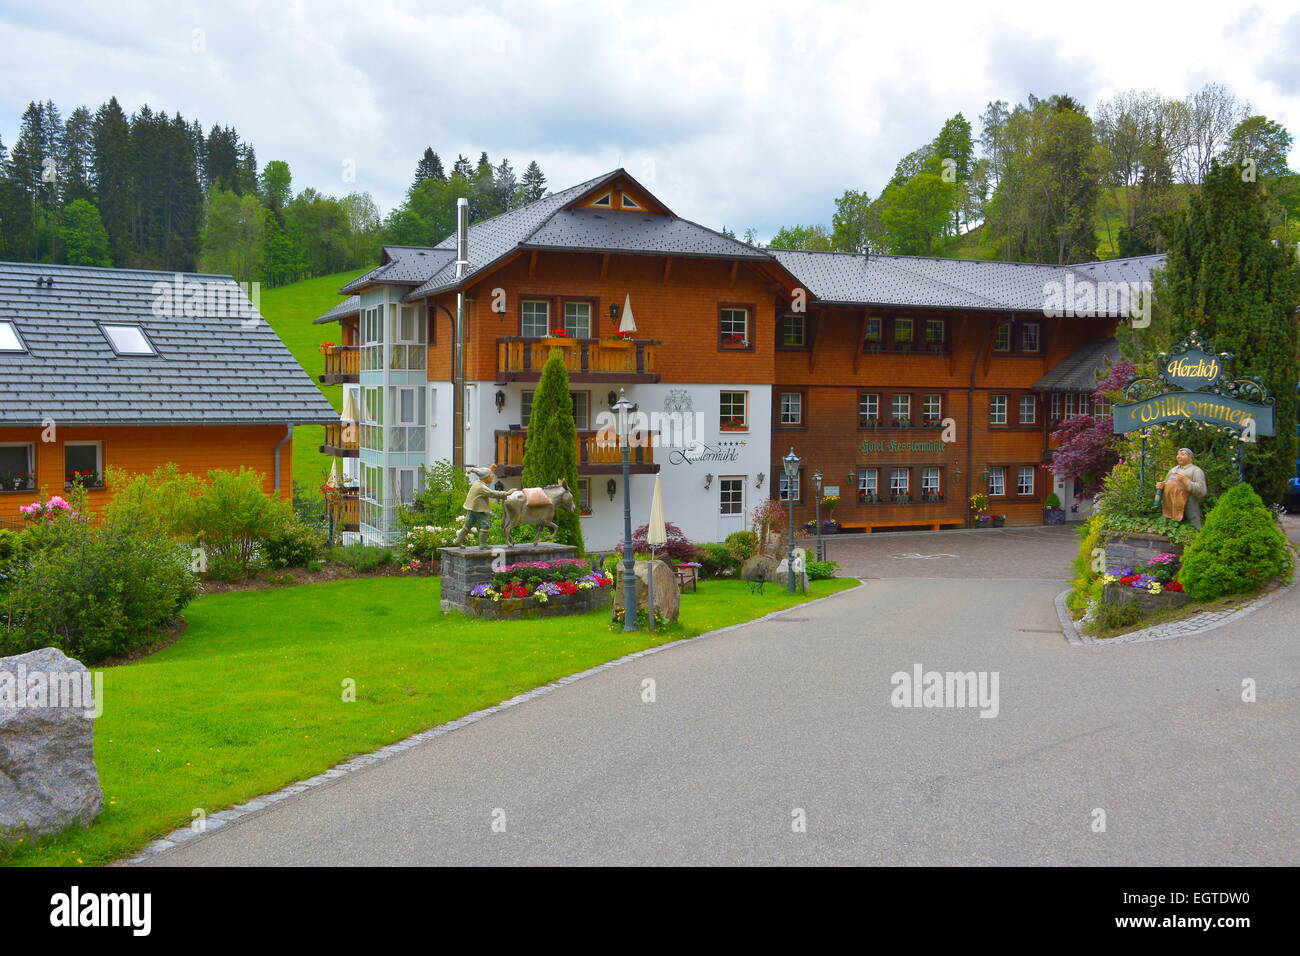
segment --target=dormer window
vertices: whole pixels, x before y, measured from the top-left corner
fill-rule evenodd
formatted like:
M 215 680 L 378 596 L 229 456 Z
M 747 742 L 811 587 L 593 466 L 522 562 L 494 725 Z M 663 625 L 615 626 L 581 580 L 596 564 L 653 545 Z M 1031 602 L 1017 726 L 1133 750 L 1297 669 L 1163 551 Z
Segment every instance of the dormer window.
M 114 325 L 104 324 L 100 327 L 110 345 L 118 356 L 152 356 L 158 353 L 145 333 L 140 327 L 132 325 Z
M 13 323 L 8 321 L 0 321 L 0 352 L 27 352 L 26 347 Z
M 612 193 L 608 193 L 591 203 L 592 206 L 601 207 L 612 207 Z
M 627 209 L 641 209 L 642 207 L 633 199 L 625 193 L 621 197 L 621 207 Z

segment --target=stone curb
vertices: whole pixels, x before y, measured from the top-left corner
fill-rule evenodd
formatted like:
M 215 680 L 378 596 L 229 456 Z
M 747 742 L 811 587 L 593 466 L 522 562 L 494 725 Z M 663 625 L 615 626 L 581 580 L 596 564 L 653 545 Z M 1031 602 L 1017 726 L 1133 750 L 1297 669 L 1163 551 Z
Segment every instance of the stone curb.
M 1197 635 L 1214 630 L 1241 619 L 1272 602 L 1277 597 L 1294 586 L 1294 578 L 1290 581 L 1272 584 L 1261 596 L 1234 609 L 1218 611 L 1203 611 L 1184 619 L 1167 622 L 1120 635 L 1114 638 L 1098 639 L 1083 633 L 1076 624 L 1066 604 L 1066 599 L 1070 593 L 1068 589 L 1057 595 L 1054 602 L 1063 633 L 1069 644 L 1076 646 L 1104 646 L 1172 639 Z
M 151 843 L 135 855 L 109 864 L 115 866 L 140 864 L 179 845 L 201 837 L 230 823 L 259 813 L 291 797 L 317 787 L 334 783 L 351 773 L 395 756 L 404 751 L 528 701 L 551 693 L 569 684 L 644 657 L 689 643 L 696 642 L 779 617 L 784 614 L 852 593 L 866 585 L 866 581 L 858 577 L 856 586 L 764 615 L 754 619 L 641 650 L 562 678 L 525 692 L 493 706 L 476 711 L 450 722 L 430 728 L 369 753 L 356 756 L 311 778 L 290 784 L 276 791 L 251 798 L 236 806 L 208 816 L 203 831 L 182 827 Z

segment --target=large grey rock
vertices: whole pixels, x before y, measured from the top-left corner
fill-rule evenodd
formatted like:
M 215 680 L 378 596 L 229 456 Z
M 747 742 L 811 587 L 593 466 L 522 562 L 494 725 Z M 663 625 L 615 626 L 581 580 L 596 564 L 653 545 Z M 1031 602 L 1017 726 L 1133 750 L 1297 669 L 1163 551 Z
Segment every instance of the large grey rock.
M 680 591 L 679 584 L 675 571 L 666 562 L 657 559 L 652 561 L 639 560 L 635 562 L 634 573 L 636 582 L 635 597 L 638 611 L 648 605 L 648 586 L 649 568 L 652 563 L 655 565 L 654 586 L 654 599 L 656 611 L 667 621 L 677 621 L 680 610 Z M 616 598 L 619 608 L 623 606 L 621 584 Z M 620 564 L 620 582 L 622 577 L 622 569 Z
M 756 554 L 745 560 L 742 565 L 740 575 L 743 580 L 752 582 L 759 581 L 765 581 L 770 582 L 775 580 L 778 566 L 778 562 L 770 556 L 765 554 Z
M 50 647 L 0 660 L 0 844 L 55 833 L 74 823 L 89 825 L 102 810 L 102 795 L 93 754 L 94 694 L 89 671 L 81 663 Z

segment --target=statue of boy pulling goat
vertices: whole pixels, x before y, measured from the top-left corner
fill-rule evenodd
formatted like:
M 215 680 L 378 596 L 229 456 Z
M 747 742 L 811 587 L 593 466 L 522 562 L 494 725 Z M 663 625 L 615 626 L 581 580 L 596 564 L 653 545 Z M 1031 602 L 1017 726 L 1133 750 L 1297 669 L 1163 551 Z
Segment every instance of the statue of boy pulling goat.
M 499 491 L 491 487 L 496 480 L 495 465 L 486 468 L 474 467 L 466 469 L 471 485 L 463 506 L 466 513 L 465 522 L 454 540 L 454 545 L 460 548 L 471 531 L 478 530 L 478 547 L 486 547 L 487 533 L 491 525 L 492 499 L 503 500 L 503 528 L 506 545 L 514 546 L 513 531 L 522 524 L 550 530 L 552 540 L 559 529 L 554 520 L 557 507 L 572 511 L 576 508 L 571 490 L 563 479 L 544 488 L 533 488 Z M 535 543 L 540 543 L 541 533 L 539 529 Z

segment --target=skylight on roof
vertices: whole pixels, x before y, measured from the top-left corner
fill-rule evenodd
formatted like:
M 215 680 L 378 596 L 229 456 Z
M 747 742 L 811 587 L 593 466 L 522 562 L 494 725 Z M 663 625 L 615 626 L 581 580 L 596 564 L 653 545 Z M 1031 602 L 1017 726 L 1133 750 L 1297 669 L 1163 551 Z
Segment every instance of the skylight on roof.
M 157 355 L 156 350 L 142 329 L 137 326 L 129 325 L 113 325 L 103 324 L 101 328 L 113 349 L 118 355 L 131 356 L 142 356 Z
M 0 352 L 26 352 L 27 350 L 12 322 L 0 321 Z

